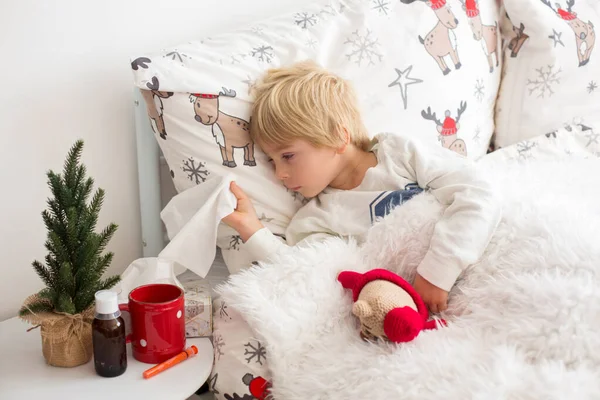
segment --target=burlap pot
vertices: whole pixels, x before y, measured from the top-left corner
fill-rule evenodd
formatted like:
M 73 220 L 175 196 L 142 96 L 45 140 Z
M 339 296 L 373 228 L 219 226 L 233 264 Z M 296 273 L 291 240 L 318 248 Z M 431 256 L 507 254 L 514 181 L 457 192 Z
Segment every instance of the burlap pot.
M 49 365 L 60 367 L 73 367 L 87 363 L 93 356 L 91 325 L 94 317 L 93 307 L 81 313 L 73 315 L 64 313 L 42 312 L 29 314 L 21 318 L 33 324 L 41 326 L 42 353 L 46 361 Z M 25 307 L 38 299 L 38 295 L 32 295 L 26 299 L 24 305 Z

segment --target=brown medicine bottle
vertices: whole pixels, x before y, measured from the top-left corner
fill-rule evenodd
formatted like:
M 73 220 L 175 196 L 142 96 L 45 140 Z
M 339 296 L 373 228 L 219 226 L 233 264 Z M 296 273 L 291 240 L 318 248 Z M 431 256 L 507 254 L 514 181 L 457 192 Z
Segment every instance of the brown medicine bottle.
M 97 374 L 104 377 L 115 377 L 124 373 L 127 367 L 126 337 L 124 321 L 118 306 L 118 299 L 116 293 L 108 290 L 102 290 L 95 293 L 96 309 L 95 319 L 92 324 L 92 332 L 94 363 L 95 369 Z

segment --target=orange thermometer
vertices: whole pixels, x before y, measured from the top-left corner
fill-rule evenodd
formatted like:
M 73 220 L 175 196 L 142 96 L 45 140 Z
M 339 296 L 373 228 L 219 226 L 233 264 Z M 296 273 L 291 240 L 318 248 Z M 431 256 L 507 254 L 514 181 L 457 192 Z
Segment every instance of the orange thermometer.
M 197 354 L 198 350 L 196 346 L 192 345 L 180 353 L 173 357 L 143 372 L 143 376 L 146 380 L 176 365 Z

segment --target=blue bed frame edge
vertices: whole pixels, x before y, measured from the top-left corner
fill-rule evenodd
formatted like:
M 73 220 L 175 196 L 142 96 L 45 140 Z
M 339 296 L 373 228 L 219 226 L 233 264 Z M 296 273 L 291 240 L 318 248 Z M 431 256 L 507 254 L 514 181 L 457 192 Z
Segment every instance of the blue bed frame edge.
M 160 169 L 160 150 L 153 130 L 147 115 L 145 103 L 138 88 L 134 88 L 134 102 L 137 160 L 141 228 L 143 257 L 156 257 L 165 246 L 163 229 L 160 217 L 161 208 Z

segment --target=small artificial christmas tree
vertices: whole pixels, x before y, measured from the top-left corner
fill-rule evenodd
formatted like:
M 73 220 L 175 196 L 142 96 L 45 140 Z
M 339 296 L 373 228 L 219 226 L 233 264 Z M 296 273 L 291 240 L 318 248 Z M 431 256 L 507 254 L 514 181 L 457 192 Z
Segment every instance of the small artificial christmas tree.
M 103 274 L 109 266 L 113 257 L 113 252 L 102 254 L 107 244 L 117 229 L 117 225 L 112 223 L 98 234 L 94 232 L 104 197 L 104 191 L 98 188 L 88 205 L 88 201 L 94 181 L 91 177 L 86 178 L 86 167 L 79 162 L 84 143 L 79 139 L 70 150 L 65 162 L 62 176 L 51 171 L 47 171 L 48 181 L 53 197 L 47 200 L 48 209 L 43 211 L 42 215 L 48 234 L 45 246 L 49 253 L 45 256 L 46 265 L 36 260 L 32 264 L 35 270 L 47 286 L 23 306 L 19 313 L 22 318 L 32 314 L 48 312 L 68 314 L 78 314 L 88 310 L 93 305 L 95 293 L 99 290 L 112 288 L 120 279 L 119 275 L 102 279 Z

